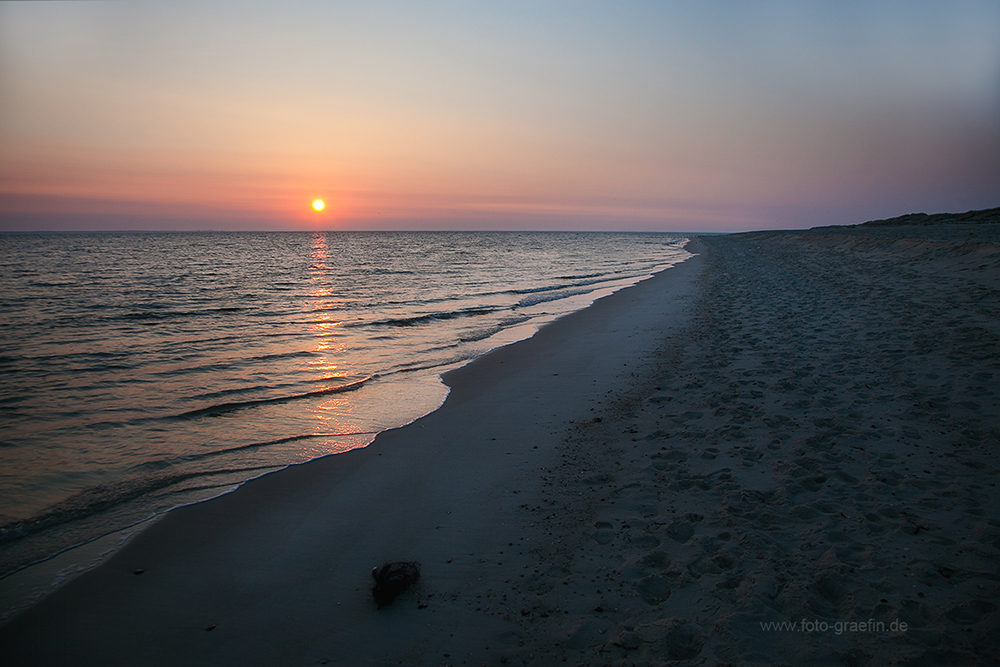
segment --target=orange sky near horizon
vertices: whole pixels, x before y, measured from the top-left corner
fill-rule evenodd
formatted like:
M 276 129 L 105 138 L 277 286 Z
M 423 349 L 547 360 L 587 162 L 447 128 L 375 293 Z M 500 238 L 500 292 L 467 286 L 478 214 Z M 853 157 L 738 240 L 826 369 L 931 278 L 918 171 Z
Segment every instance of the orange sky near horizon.
M 821 3 L 761 2 L 738 8 L 689 3 L 639 4 L 627 8 L 585 3 L 484 5 L 479 4 L 354 4 L 95 3 L 2 3 L 0 19 L 0 230 L 123 228 L 313 229 L 318 228 L 623 229 L 722 230 L 857 222 L 922 209 L 947 210 L 995 206 L 1000 175 L 1000 46 L 985 37 L 1000 28 L 1000 9 L 988 3 L 848 3 L 834 11 Z M 320 213 L 310 207 L 317 196 L 328 204 Z

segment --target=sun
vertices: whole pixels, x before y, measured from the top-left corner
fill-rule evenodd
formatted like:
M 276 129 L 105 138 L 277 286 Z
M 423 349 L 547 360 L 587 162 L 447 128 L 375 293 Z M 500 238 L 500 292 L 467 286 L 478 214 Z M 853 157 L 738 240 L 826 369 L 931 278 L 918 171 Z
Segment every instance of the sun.
M 318 212 L 321 211 L 325 208 L 325 202 L 321 199 L 315 199 L 312 203 L 312 208 Z

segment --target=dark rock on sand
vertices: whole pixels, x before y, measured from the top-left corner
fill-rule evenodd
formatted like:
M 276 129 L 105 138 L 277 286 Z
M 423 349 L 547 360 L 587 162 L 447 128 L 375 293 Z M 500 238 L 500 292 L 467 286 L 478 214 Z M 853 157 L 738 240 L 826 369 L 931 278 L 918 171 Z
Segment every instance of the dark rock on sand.
M 420 563 L 403 561 L 384 564 L 380 567 L 373 568 L 372 573 L 375 583 L 372 589 L 372 596 L 380 608 L 389 604 L 398 596 L 419 580 L 420 574 Z

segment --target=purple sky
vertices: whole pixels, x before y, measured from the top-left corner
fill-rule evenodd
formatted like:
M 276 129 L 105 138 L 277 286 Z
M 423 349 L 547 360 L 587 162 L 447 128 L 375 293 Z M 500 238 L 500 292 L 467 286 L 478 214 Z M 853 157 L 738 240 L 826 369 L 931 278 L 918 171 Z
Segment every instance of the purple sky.
M 854 223 L 912 212 L 961 211 L 1000 205 L 1000 2 L 894 2 L 506 2 L 502 3 L 0 2 L 0 230 L 165 229 L 559 229 L 719 231 Z M 319 214 L 310 205 L 318 197 L 328 204 Z

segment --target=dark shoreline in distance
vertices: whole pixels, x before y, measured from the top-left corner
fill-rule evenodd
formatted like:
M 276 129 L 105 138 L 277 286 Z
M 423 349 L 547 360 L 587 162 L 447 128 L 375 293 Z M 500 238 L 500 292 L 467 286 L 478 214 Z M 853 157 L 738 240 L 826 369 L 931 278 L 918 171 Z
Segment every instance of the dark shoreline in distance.
M 214 229 L 184 230 L 154 230 L 132 229 L 108 230 L 0 230 L 0 235 L 49 235 L 92 234 L 217 234 L 240 233 L 429 233 L 576 233 L 592 234 L 613 233 L 627 234 L 632 233 L 676 234 L 684 236 L 708 236 L 747 233 L 788 231 L 792 232 L 880 227 L 914 227 L 943 225 L 979 225 L 1000 224 L 1000 207 L 987 209 L 970 210 L 963 213 L 912 213 L 886 219 L 871 220 L 863 223 L 812 227 L 807 230 L 797 229 L 776 229 L 748 230 L 741 232 L 704 232 L 665 230 L 659 231 L 552 230 L 420 230 L 335 229 L 313 230 L 236 230 Z
M 681 237 L 688 237 L 698 235 L 722 235 L 736 232 L 715 232 L 663 230 L 514 230 L 488 229 L 484 230 L 464 229 L 460 230 L 438 229 L 332 229 L 240 230 L 212 229 L 184 230 L 162 230 L 123 229 L 113 230 L 0 230 L 0 235 L 70 235 L 115 234 L 157 235 L 168 234 L 326 234 L 394 234 L 405 235 L 428 234 L 575 234 L 598 235 L 612 234 L 627 235 L 671 235 Z

